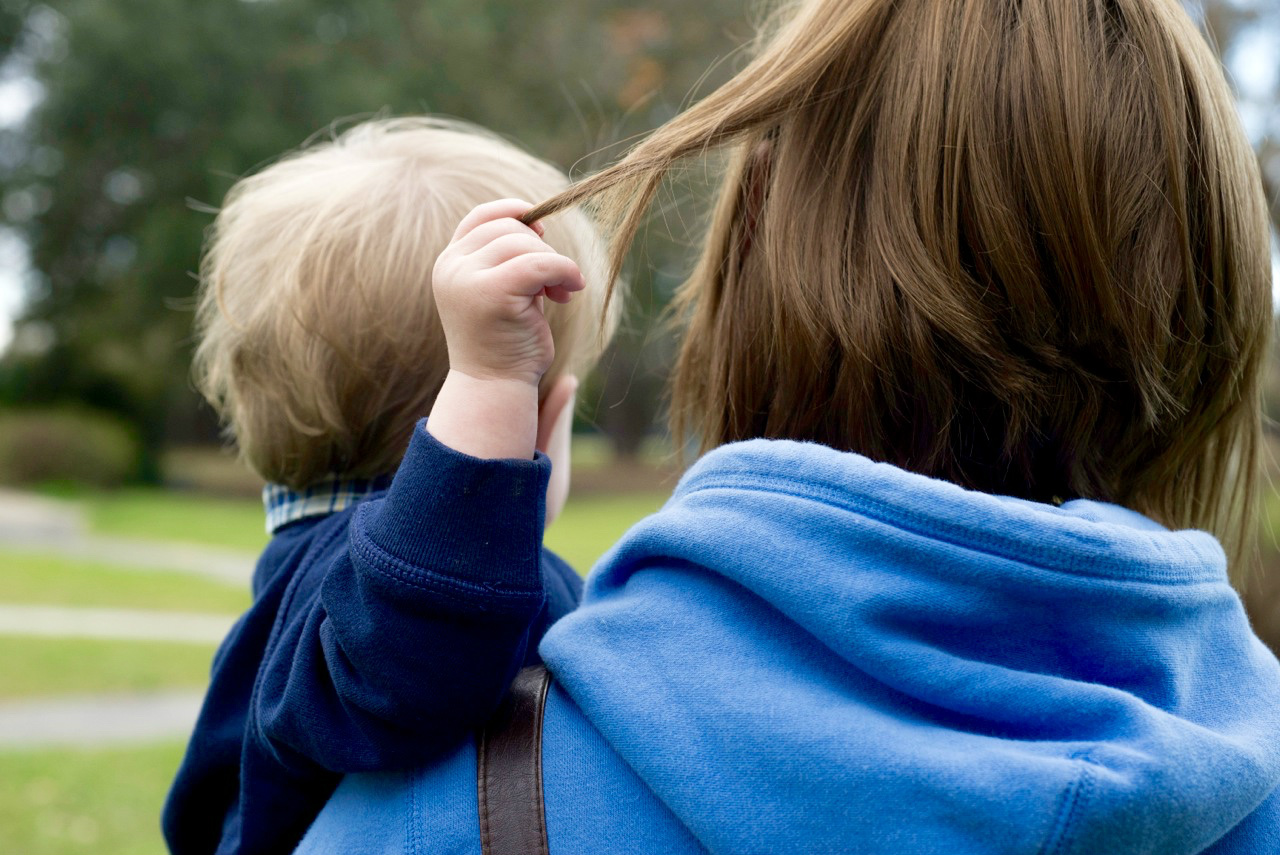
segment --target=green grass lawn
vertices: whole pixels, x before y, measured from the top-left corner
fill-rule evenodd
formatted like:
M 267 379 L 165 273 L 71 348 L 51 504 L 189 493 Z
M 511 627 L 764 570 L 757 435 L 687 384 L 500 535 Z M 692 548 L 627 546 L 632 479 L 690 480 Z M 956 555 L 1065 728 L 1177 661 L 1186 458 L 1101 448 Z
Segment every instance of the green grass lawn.
M 254 499 L 224 499 L 161 489 L 130 489 L 113 492 L 88 494 L 81 499 L 93 532 L 103 535 L 196 543 L 257 553 L 264 547 L 268 538 L 264 530 L 262 504 Z
M 141 692 L 172 688 L 202 689 L 207 683 L 215 646 L 107 640 L 38 638 L 0 635 L 0 700 L 79 694 Z M 20 852 L 0 846 L 0 853 Z
M 566 560 L 580 573 L 585 575 L 602 554 L 609 549 L 633 523 L 658 509 L 668 497 L 668 492 L 577 498 L 571 497 L 561 515 L 547 531 L 544 540 L 546 545 Z
M 0 551 L 0 603 L 10 603 L 228 613 L 238 613 L 249 606 L 250 592 L 246 589 L 187 574 L 145 570 L 131 570 L 58 556 Z
M 181 744 L 164 745 L 107 750 L 67 750 L 0 753 L 0 853 L 19 855 L 162 855 L 165 849 L 159 829 L 159 814 L 164 797 L 184 750 Z
M 104 750 L 0 751 L 0 855 L 161 855 L 165 850 L 158 829 L 160 807 L 183 750 L 180 744 Z M 138 642 L 0 637 L 0 700 L 100 692 L 107 693 L 205 685 L 213 652 L 212 646 Z M 128 570 L 52 556 L 0 551 L 0 603 L 13 603 L 235 613 L 248 606 L 249 592 L 187 574 Z M 81 493 L 67 497 L 83 505 L 94 533 L 150 540 L 198 543 L 253 552 L 265 545 L 261 506 L 256 500 L 212 499 L 184 492 L 132 489 L 109 493 Z M 548 531 L 546 542 L 583 573 L 635 521 L 662 505 L 666 492 L 572 498 L 562 516 Z

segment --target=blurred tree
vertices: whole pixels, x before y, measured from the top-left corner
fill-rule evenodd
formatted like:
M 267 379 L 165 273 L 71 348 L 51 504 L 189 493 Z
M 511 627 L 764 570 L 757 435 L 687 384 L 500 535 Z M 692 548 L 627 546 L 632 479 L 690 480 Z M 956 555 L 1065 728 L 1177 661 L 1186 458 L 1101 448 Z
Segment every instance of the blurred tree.
M 23 234 L 36 273 L 14 348 L 0 374 L 0 401 L 43 402 L 72 399 L 116 411 L 134 424 L 152 455 L 168 438 L 212 434 L 210 417 L 196 418 L 197 403 L 188 386 L 190 298 L 202 231 L 232 181 L 343 117 L 428 111 L 465 117 L 521 141 L 532 150 L 568 166 L 616 138 L 652 127 L 679 108 L 666 92 L 683 96 L 717 55 L 732 43 L 717 23 L 737 18 L 736 4 L 720 0 L 694 8 L 668 0 L 638 11 L 621 3 L 578 0 L 548 7 L 514 0 L 395 0 L 374 4 L 315 0 L 64 0 L 52 6 L 2 0 L 0 42 L 10 72 L 31 77 L 44 93 L 24 124 L 0 134 L 0 174 L 4 224 Z M 642 435 L 653 421 L 656 394 L 627 409 Z M 631 357 L 617 360 L 630 374 L 644 359 L 634 338 L 621 340 Z M 669 240 L 660 254 L 673 256 Z
M 12 50 L 18 36 L 22 31 L 25 7 L 25 3 L 14 2 L 14 0 L 6 0 L 0 3 L 0 57 L 7 56 Z

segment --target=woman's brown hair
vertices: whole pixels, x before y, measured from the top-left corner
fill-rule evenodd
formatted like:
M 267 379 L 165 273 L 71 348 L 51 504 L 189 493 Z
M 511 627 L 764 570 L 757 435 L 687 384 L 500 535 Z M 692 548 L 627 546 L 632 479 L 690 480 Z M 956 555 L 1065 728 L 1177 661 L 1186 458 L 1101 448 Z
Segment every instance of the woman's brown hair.
M 589 199 L 612 229 L 617 269 L 665 175 L 682 159 L 720 148 L 731 155 L 702 256 L 677 299 L 688 325 L 673 380 L 672 426 L 697 433 L 705 447 L 755 437 L 812 440 L 975 489 L 1047 502 L 1082 497 L 1125 504 L 1173 527 L 1200 527 L 1215 533 L 1237 562 L 1251 536 L 1260 438 L 1259 373 L 1272 316 L 1267 216 L 1255 159 L 1239 124 L 1219 64 L 1176 0 L 807 0 L 782 9 L 753 61 L 721 88 L 653 133 L 616 164 L 539 206 L 532 219 Z

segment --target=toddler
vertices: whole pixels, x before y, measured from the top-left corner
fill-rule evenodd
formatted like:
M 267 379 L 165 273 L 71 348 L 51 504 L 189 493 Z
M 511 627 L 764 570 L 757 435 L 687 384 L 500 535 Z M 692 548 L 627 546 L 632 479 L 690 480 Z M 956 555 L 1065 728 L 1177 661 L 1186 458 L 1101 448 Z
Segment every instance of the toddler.
M 568 185 L 561 172 L 485 132 L 456 123 L 419 118 L 371 121 L 282 160 L 235 185 L 213 225 L 203 260 L 197 314 L 196 384 L 224 420 L 244 459 L 262 477 L 270 540 L 253 575 L 254 602 L 217 651 L 207 697 L 163 814 L 164 834 L 174 854 L 290 852 L 343 773 L 400 768 L 423 762 L 481 722 L 495 707 L 515 671 L 536 658 L 536 644 L 548 625 L 576 605 L 581 583 L 568 564 L 536 545 L 568 493 L 568 441 L 577 374 L 594 362 L 613 325 L 599 323 L 608 273 L 596 232 L 585 217 L 574 212 L 485 249 L 495 263 L 517 252 L 550 269 L 563 251 L 578 260 L 583 274 L 545 292 L 554 303 L 581 289 L 572 305 L 548 305 L 548 354 L 529 419 L 510 428 L 531 443 L 523 463 L 496 470 L 441 447 L 416 422 L 427 413 L 448 371 L 448 354 L 430 289 L 432 267 L 460 218 L 480 201 L 506 196 L 542 198 Z M 493 519 L 422 512 L 425 497 L 438 491 L 462 493 L 493 508 Z M 524 561 L 496 560 L 516 552 L 530 556 Z

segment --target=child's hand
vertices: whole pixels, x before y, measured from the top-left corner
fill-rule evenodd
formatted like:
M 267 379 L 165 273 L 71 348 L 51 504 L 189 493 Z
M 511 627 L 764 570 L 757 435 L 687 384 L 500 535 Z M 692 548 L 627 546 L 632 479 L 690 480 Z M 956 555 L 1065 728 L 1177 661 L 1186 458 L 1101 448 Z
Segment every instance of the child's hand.
M 577 265 L 542 241 L 540 226 L 528 227 L 517 219 L 533 206 L 519 200 L 505 200 L 478 206 L 460 224 L 449 246 L 439 256 L 433 272 L 433 289 L 448 348 L 450 369 L 428 419 L 428 429 L 437 440 L 454 449 L 481 458 L 532 458 L 538 429 L 538 383 L 555 355 L 551 334 L 542 312 L 543 296 L 564 303 L 585 286 Z
M 517 219 L 533 206 L 518 200 L 503 200 L 478 206 L 460 223 L 449 246 L 440 254 L 433 271 L 434 294 L 447 342 L 451 369 L 478 379 L 515 380 L 536 386 L 555 355 L 551 334 L 542 311 L 542 296 L 557 302 L 568 302 L 572 293 L 585 287 L 577 263 L 560 254 L 542 240 L 540 225 L 526 226 Z

